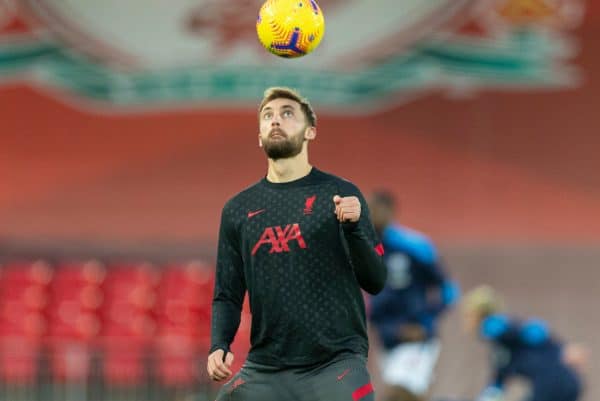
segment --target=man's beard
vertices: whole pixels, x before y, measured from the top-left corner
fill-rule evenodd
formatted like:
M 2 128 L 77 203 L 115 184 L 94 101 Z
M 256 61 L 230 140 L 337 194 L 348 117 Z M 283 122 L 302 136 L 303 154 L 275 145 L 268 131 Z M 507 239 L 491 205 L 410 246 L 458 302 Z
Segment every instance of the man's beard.
M 303 135 L 304 129 L 303 129 L 295 135 L 291 136 L 287 136 L 283 130 L 278 130 L 284 138 L 275 140 L 271 139 L 272 131 L 269 134 L 268 140 L 263 140 L 263 148 L 268 158 L 275 160 L 290 158 L 299 154 L 302 150 L 304 139 Z

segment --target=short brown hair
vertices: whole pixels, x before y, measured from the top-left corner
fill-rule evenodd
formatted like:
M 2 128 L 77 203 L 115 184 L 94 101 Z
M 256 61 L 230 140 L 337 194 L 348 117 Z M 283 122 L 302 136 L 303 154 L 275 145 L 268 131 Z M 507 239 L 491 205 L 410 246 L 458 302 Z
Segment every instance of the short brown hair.
M 465 309 L 476 314 L 481 319 L 483 319 L 490 315 L 499 313 L 504 310 L 504 303 L 502 299 L 493 288 L 487 285 L 481 285 L 464 294 L 463 303 Z
M 263 99 L 260 104 L 259 109 L 259 115 L 267 103 L 275 99 L 282 98 L 289 99 L 297 102 L 300 104 L 301 108 L 305 115 L 310 126 L 316 127 L 317 117 L 308 100 L 301 95 L 298 91 L 287 87 L 270 87 L 265 90 Z

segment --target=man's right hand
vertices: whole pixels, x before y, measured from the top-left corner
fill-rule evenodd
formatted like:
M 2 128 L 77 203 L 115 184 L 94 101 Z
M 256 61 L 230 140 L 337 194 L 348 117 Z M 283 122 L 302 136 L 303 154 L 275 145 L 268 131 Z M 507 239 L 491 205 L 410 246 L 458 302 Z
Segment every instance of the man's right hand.
M 219 349 L 209 355 L 207 364 L 207 368 L 208 374 L 211 379 L 215 381 L 220 381 L 224 380 L 228 378 L 232 375 L 231 367 L 234 359 L 234 355 L 230 352 L 223 358 L 225 350 Z

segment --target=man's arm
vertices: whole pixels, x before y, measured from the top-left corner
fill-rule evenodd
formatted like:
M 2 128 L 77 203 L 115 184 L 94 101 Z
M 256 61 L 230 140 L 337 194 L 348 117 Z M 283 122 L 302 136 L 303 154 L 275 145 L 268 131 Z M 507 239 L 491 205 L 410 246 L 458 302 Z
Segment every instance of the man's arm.
M 239 246 L 240 242 L 230 215 L 230 209 L 227 204 L 222 211 L 217 260 L 216 276 L 212 307 L 211 338 L 211 345 L 208 366 L 209 374 L 215 380 L 221 380 L 229 377 L 231 373 L 228 368 L 231 364 L 233 357 L 229 352 L 229 348 L 239 327 L 246 286 L 243 271 L 243 262 Z
M 447 280 L 436 286 L 437 297 L 430 301 L 428 308 L 428 312 L 433 316 L 438 316 L 456 303 L 460 297 L 460 288 L 456 282 L 449 280 Z
M 371 294 L 377 294 L 383 289 L 387 276 L 387 269 L 383 261 L 383 247 L 378 239 L 370 219 L 367 203 L 358 189 L 349 183 L 348 188 L 341 188 L 343 197 L 339 196 L 334 197 L 334 203 L 336 207 L 336 214 L 341 223 L 344 235 L 348 245 L 349 254 L 358 283 L 366 291 Z
M 443 267 L 436 248 L 429 238 L 419 233 L 410 231 L 401 236 L 392 226 L 384 231 L 384 237 L 386 244 L 389 242 L 392 248 L 403 249 L 412 256 L 426 277 L 427 283 L 427 288 L 433 290 L 427 295 L 433 295 L 429 297 L 428 314 L 434 317 L 439 315 L 449 307 L 456 303 L 460 295 L 460 290 L 457 283 L 450 280 Z
M 540 346 L 551 340 L 548 327 L 544 321 L 539 319 L 530 319 L 523 321 L 513 320 L 502 314 L 495 314 L 487 317 L 481 322 L 480 333 L 486 340 L 501 342 L 507 344 L 532 347 Z

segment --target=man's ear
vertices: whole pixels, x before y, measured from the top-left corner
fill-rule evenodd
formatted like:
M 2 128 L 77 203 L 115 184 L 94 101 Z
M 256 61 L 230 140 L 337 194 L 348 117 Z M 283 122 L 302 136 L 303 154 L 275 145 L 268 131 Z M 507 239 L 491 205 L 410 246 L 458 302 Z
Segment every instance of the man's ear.
M 260 134 L 259 132 L 258 137 L 258 146 L 261 147 L 263 146 L 262 141 Z
M 307 127 L 304 134 L 304 138 L 307 140 L 313 140 L 316 138 L 317 132 L 316 127 Z

